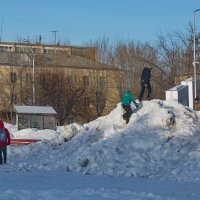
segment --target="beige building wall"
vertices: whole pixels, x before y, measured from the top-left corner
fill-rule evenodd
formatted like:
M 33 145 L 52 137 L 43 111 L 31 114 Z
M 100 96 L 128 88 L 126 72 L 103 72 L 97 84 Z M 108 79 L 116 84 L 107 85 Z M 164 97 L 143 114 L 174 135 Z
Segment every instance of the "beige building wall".
M 37 75 L 42 67 L 51 68 L 63 69 L 66 74 L 76 76 L 76 78 L 83 81 L 83 77 L 87 76 L 91 79 L 89 85 L 87 85 L 86 90 L 91 91 L 91 86 L 95 87 L 95 74 L 105 79 L 106 95 L 106 106 L 103 112 L 103 115 L 108 114 L 117 104 L 120 101 L 119 96 L 119 92 L 116 84 L 117 70 L 98 62 L 97 57 L 97 50 L 94 48 L 66 46 L 43 45 L 37 44 L 28 44 L 4 43 L 0 43 L 0 80 L 1 90 L 5 92 L 4 98 L 0 98 L 0 110 L 2 111 L 6 109 L 12 110 L 10 103 L 11 103 L 11 96 L 16 94 L 16 100 L 21 92 L 27 92 L 27 94 L 30 98 L 32 97 L 33 59 L 34 58 L 35 86 L 36 94 L 37 92 L 37 87 L 40 87 L 37 84 Z M 12 84 L 11 78 L 11 74 L 16 74 L 16 82 Z M 21 91 L 24 85 L 28 86 L 28 91 Z

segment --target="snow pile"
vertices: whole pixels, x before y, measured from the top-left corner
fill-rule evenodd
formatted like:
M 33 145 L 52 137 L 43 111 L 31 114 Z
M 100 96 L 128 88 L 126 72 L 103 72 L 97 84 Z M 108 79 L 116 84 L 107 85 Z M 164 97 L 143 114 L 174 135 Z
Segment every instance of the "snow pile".
M 41 142 L 22 147 L 9 147 L 9 163 L 6 167 L 7 171 L 39 169 L 51 170 L 60 169 L 70 171 L 79 171 L 86 174 L 117 176 L 138 177 L 167 179 L 182 180 L 194 180 L 199 181 L 200 173 L 200 138 L 199 113 L 191 110 L 179 104 L 175 101 L 167 101 L 153 100 L 148 102 L 144 102 L 143 108 L 132 115 L 129 124 L 125 125 L 122 116 L 123 111 L 120 104 L 108 115 L 97 119 L 83 126 L 77 124 L 73 124 L 69 126 L 59 127 L 57 131 L 46 130 L 33 132 L 29 129 L 20 131 L 13 132 L 14 137 L 28 137 L 33 138 L 34 135 L 40 135 Z

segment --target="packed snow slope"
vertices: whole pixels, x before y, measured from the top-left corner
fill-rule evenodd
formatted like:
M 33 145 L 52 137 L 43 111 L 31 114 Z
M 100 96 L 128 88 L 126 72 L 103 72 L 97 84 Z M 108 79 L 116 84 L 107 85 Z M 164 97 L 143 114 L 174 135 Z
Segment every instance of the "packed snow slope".
M 82 126 L 77 124 L 73 124 L 63 127 L 58 127 L 57 131 L 43 130 L 38 131 L 29 129 L 17 131 L 11 126 L 6 125 L 12 133 L 12 137 L 17 138 L 33 138 L 40 139 L 43 141 L 26 146 L 20 147 L 9 146 L 8 151 L 8 165 L 2 166 L 2 170 L 9 171 L 18 171 L 38 169 L 54 170 L 78 171 L 86 174 L 116 176 L 139 177 L 178 180 L 187 180 L 200 181 L 200 114 L 174 101 L 151 100 L 143 103 L 143 107 L 136 113 L 132 114 L 129 124 L 125 125 L 124 121 L 122 118 L 123 110 L 120 103 L 117 106 L 109 115 L 102 117 Z

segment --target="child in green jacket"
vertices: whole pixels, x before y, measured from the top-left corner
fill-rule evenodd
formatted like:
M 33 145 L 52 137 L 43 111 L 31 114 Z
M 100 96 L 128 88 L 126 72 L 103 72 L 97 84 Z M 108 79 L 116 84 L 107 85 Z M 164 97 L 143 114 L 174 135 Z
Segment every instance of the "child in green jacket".
M 125 92 L 122 98 L 122 105 L 123 109 L 127 112 L 123 114 L 123 118 L 126 122 L 126 124 L 128 123 L 133 112 L 131 108 L 131 104 L 130 106 L 131 102 L 133 102 L 137 108 L 138 106 L 138 105 L 135 100 L 130 90 L 129 90 Z

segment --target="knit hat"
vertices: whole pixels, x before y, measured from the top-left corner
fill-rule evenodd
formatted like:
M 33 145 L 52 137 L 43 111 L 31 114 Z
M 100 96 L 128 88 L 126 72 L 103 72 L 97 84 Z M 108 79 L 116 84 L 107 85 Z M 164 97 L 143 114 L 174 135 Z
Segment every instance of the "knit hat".
M 3 128 L 4 126 L 4 124 L 2 120 L 0 120 L 0 128 Z
M 149 69 L 152 70 L 152 66 L 151 65 L 148 65 L 145 67 Z

